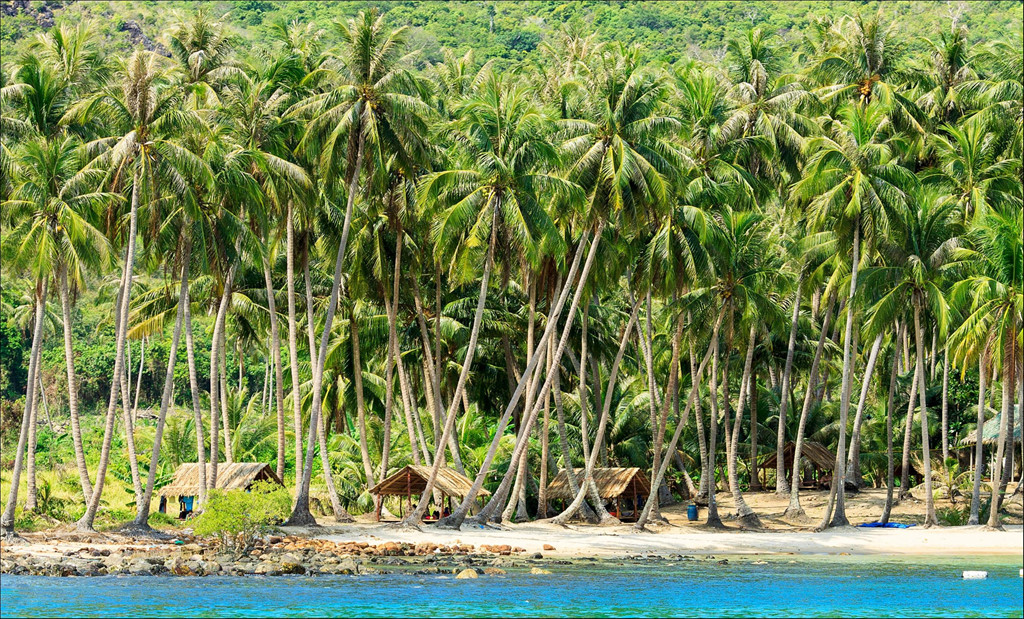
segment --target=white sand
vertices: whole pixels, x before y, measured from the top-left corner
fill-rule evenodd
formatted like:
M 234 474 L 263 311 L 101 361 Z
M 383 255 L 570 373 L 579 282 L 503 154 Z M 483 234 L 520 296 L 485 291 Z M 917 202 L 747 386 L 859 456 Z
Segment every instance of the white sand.
M 785 554 L 918 555 L 941 554 L 970 555 L 1024 555 L 1024 529 L 1019 525 L 1008 525 L 1005 531 L 991 531 L 978 527 L 957 527 L 894 529 L 871 529 L 849 528 L 821 532 L 799 531 L 778 532 L 716 531 L 694 527 L 660 527 L 657 533 L 638 533 L 631 526 L 601 527 L 584 525 L 563 527 L 546 524 L 509 525 L 500 530 L 467 525 L 461 531 L 443 530 L 425 524 L 420 532 L 386 524 L 358 524 L 326 527 L 318 534 L 310 530 L 313 535 L 334 541 L 362 541 L 376 544 L 384 541 L 417 542 L 507 545 L 522 547 L 529 553 L 540 552 L 546 557 L 623 557 L 644 554 Z M 545 544 L 553 546 L 556 550 L 543 550 Z

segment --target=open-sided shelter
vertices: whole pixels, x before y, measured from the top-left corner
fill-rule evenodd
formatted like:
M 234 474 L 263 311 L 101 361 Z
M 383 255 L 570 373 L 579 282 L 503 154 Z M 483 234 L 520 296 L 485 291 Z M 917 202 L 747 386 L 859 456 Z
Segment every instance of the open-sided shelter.
M 606 501 L 614 502 L 614 513 L 621 521 L 635 521 L 638 515 L 641 502 L 647 499 L 651 492 L 650 482 L 641 469 L 636 467 L 621 468 L 617 467 L 595 468 L 593 472 L 594 481 L 600 497 Z M 563 469 L 555 477 L 547 488 L 547 498 L 551 500 L 572 501 L 574 497 L 569 484 L 567 470 Z M 576 479 L 582 482 L 585 468 L 574 469 Z M 623 501 L 627 502 L 628 513 L 623 513 Z
M 393 496 L 406 497 L 408 503 L 412 503 L 412 497 L 421 495 L 426 488 L 427 482 L 432 470 L 431 466 L 409 464 L 372 487 L 369 492 L 380 497 Z M 450 510 L 452 497 L 463 498 L 468 492 L 474 482 L 453 469 L 446 467 L 440 467 L 434 485 L 434 490 L 438 491 L 447 502 Z M 375 515 L 376 520 L 380 521 L 384 501 L 378 501 L 377 509 Z M 489 496 L 490 492 L 482 487 L 477 496 Z

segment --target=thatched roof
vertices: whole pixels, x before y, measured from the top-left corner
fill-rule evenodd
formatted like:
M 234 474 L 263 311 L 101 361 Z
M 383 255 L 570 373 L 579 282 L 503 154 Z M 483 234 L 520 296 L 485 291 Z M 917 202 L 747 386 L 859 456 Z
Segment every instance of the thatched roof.
M 638 496 L 646 497 L 650 495 L 651 488 L 650 483 L 641 469 L 634 467 L 629 468 L 595 468 L 593 472 L 599 496 L 605 499 L 610 499 L 620 496 L 631 498 L 635 492 Z M 547 488 L 547 499 L 557 499 L 570 500 L 575 498 L 571 492 L 566 471 L 564 468 L 555 477 Z M 575 468 L 576 479 L 582 479 L 584 468 Z
M 263 463 L 243 463 L 237 462 L 229 464 L 224 463 L 218 464 L 216 488 L 224 490 L 241 489 L 247 489 L 254 481 L 267 480 L 283 485 L 282 481 L 276 474 L 270 465 Z M 171 483 L 161 488 L 158 494 L 162 496 L 194 496 L 199 494 L 200 484 L 199 468 L 197 463 L 187 463 L 179 466 Z M 212 468 L 211 464 L 205 464 L 207 483 L 212 475 Z
M 385 495 L 396 495 L 405 496 L 422 494 L 426 487 L 427 482 L 432 470 L 432 466 L 408 465 L 380 482 L 369 490 L 370 494 Z M 463 497 L 468 493 L 473 483 L 470 479 L 448 467 L 441 467 L 438 471 L 434 487 L 446 496 Z M 482 487 L 477 496 L 487 496 L 491 493 Z
M 983 427 L 983 442 L 987 445 L 995 445 L 999 435 L 1001 419 L 1001 412 L 996 412 L 993 418 L 986 421 Z M 1014 405 L 1015 410 L 1014 414 L 1013 443 L 1019 443 L 1022 438 L 1022 422 L 1020 414 L 1019 406 Z M 961 442 L 962 445 L 974 445 L 977 441 L 977 428 L 968 434 Z
M 801 450 L 801 459 L 809 461 L 816 469 L 827 471 L 833 470 L 835 465 L 835 454 L 831 452 L 821 444 L 813 441 L 804 441 Z M 784 465 L 787 470 L 792 470 L 795 451 L 795 443 L 791 441 L 784 446 Z M 777 453 L 772 452 L 760 465 L 761 469 L 769 469 L 776 467 L 777 459 Z

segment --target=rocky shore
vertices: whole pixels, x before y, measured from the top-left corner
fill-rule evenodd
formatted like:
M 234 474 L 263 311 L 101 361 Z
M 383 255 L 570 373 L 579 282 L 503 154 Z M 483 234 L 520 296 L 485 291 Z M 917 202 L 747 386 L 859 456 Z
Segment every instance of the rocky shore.
M 106 548 L 101 544 L 85 545 L 56 552 L 21 552 L 6 544 L 0 553 L 0 574 L 76 577 L 115 575 L 148 576 L 200 576 L 217 575 L 240 576 L 275 576 L 287 574 L 334 575 L 384 574 L 396 572 L 426 574 L 456 574 L 460 579 L 503 574 L 509 569 L 548 573 L 541 565 L 571 562 L 546 560 L 541 553 L 528 554 L 523 548 L 506 545 L 486 545 L 384 542 L 377 544 L 362 542 L 336 542 L 291 536 L 287 537 L 269 536 L 244 553 L 229 552 L 215 545 L 193 540 L 154 544 L 123 544 L 114 548 Z

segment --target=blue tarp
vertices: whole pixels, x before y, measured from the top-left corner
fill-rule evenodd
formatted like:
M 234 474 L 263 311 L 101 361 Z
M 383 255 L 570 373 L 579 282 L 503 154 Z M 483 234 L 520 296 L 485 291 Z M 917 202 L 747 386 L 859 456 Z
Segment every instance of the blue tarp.
M 915 526 L 915 524 L 908 524 L 892 522 L 885 523 L 877 522 L 868 522 L 857 525 L 858 527 L 869 528 L 894 528 L 903 529 Z

